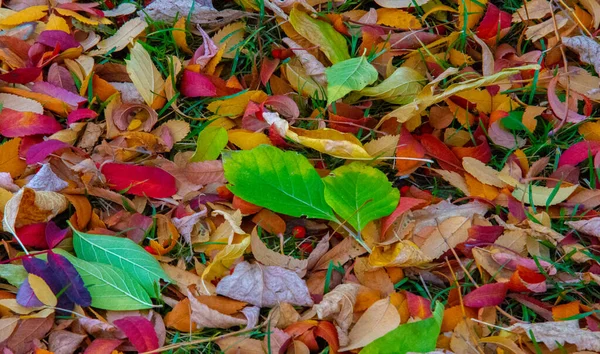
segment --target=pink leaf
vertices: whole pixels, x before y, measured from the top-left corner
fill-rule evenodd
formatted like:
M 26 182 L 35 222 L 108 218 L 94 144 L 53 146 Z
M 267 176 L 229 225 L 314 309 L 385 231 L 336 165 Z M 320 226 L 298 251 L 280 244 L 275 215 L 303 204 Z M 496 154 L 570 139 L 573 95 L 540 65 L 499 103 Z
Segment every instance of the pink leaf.
M 180 90 L 183 95 L 187 97 L 213 97 L 217 95 L 217 90 L 215 86 L 210 79 L 205 75 L 188 70 L 184 70 L 183 76 L 181 81 Z
M 505 298 L 507 293 L 508 287 L 506 283 L 490 283 L 482 286 L 476 289 L 465 295 L 463 299 L 464 305 L 469 307 L 478 308 L 492 306 L 496 306 L 502 303 Z
M 77 89 L 73 79 L 68 69 L 58 65 L 59 64 L 55 63 L 50 66 L 47 77 L 47 81 L 55 86 L 60 87 L 76 94 Z
M 264 58 L 261 64 L 260 72 L 260 76 L 262 84 L 266 86 L 269 80 L 277 68 L 280 62 L 280 59 L 274 59 Z
M 112 353 L 122 342 L 122 340 L 114 339 L 97 338 L 88 346 L 84 352 L 84 354 L 103 354 Z
M 53 48 L 59 47 L 60 51 L 64 51 L 68 49 L 76 48 L 82 45 L 70 35 L 63 31 L 59 30 L 46 30 L 41 32 L 36 41 L 37 42 Z
M 525 140 L 523 138 L 516 136 L 504 129 L 500 125 L 500 121 L 496 121 L 491 124 L 488 130 L 488 134 L 493 143 L 500 146 L 510 149 L 521 147 L 525 144 Z
M 47 158 L 51 154 L 58 150 L 72 146 L 68 144 L 59 140 L 50 139 L 37 144 L 32 146 L 27 150 L 26 157 L 26 162 L 29 164 L 35 164 L 41 162 Z
M 300 114 L 298 106 L 294 100 L 287 96 L 281 95 L 275 95 L 267 98 L 260 106 L 262 108 L 266 108 L 272 111 L 278 112 L 282 117 L 289 119 L 293 119 L 298 118 Z
M 559 77 L 555 76 L 550 82 L 547 89 L 548 95 L 548 101 L 550 106 L 555 116 L 560 120 L 564 120 L 566 117 L 566 122 L 573 123 L 578 123 L 586 119 L 587 117 L 576 112 L 572 111 L 567 107 L 566 103 L 561 102 L 556 94 L 556 87 Z
M 73 93 L 60 87 L 51 84 L 47 82 L 37 82 L 30 88 L 35 92 L 45 94 L 51 96 L 60 100 L 64 102 L 73 108 L 77 108 L 81 104 L 87 102 L 87 98 L 81 96 Z
M 596 141 L 583 141 L 576 143 L 570 147 L 562 153 L 559 160 L 558 165 L 560 167 L 564 165 L 570 165 L 574 166 L 582 162 L 592 156 L 596 155 L 600 150 L 600 142 Z
M 130 194 L 155 198 L 169 198 L 177 192 L 176 183 L 176 179 L 169 173 L 157 167 L 132 165 L 115 163 L 107 163 L 102 166 L 101 172 L 106 178 L 107 182 L 113 190 L 119 191 L 124 190 Z
M 404 213 L 416 206 L 425 203 L 426 201 L 421 199 L 406 197 L 401 197 L 399 201 L 398 205 L 394 211 L 388 216 L 382 219 L 382 235 L 386 234 L 389 228 L 396 220 L 400 216 Z
M 144 317 L 138 316 L 128 316 L 114 321 L 114 325 L 126 334 L 133 346 L 140 352 L 144 352 L 157 349 L 159 345 L 158 337 L 152 323 Z
M 52 117 L 31 112 L 20 112 L 5 107 L 0 113 L 0 135 L 7 137 L 21 137 L 31 135 L 47 135 L 52 134 L 62 129 L 61 125 Z
M 96 112 L 90 109 L 85 108 L 81 108 L 76 110 L 75 110 L 68 114 L 67 119 L 67 124 L 73 124 L 71 123 L 77 122 L 84 119 L 93 119 L 97 117 L 98 115 Z

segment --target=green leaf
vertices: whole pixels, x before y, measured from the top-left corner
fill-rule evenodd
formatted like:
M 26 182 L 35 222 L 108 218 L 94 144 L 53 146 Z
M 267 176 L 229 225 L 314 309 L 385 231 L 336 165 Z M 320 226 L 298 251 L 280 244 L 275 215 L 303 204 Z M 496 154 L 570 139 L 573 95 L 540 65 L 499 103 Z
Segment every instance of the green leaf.
M 436 349 L 436 342 L 441 329 L 441 325 L 444 311 L 444 306 L 437 301 L 433 316 L 427 319 L 415 322 L 403 324 L 379 338 L 369 344 L 361 350 L 360 354 L 405 354 L 409 352 L 423 353 L 432 351 Z
M 148 294 L 139 283 L 128 274 L 121 269 L 105 264 L 85 261 L 75 257 L 69 253 L 61 249 L 54 249 L 53 251 L 67 258 L 80 275 L 92 298 L 91 306 L 102 309 L 120 311 L 146 309 L 154 307 Z
M 108 264 L 125 271 L 130 277 L 139 282 L 149 295 L 156 299 L 159 295 L 158 287 L 160 278 L 170 282 L 171 280 L 163 270 L 156 259 L 145 250 L 130 239 L 112 236 L 96 235 L 82 233 L 73 229 L 73 246 L 78 257 L 86 261 Z
M 328 105 L 343 97 L 351 91 L 361 90 L 376 81 L 378 75 L 377 71 L 366 59 L 363 55 L 362 57 L 349 59 L 333 65 L 325 70 L 328 83 L 327 88 L 327 103 Z
M 507 116 L 501 119 L 502 124 L 506 129 L 518 131 L 529 131 L 522 122 L 522 118 L 524 114 L 524 111 L 511 111 Z
M 354 162 L 336 169 L 330 175 L 322 179 L 325 184 L 325 199 L 335 212 L 350 223 L 357 231 L 361 231 L 369 222 L 392 213 L 398 205 L 399 197 L 399 190 L 392 187 L 385 174 L 377 169 L 358 162 Z
M 321 20 L 313 19 L 310 15 L 295 8 L 293 8 L 290 13 L 289 20 L 294 29 L 302 36 L 318 47 L 333 64 L 350 59 L 350 55 L 348 51 L 348 45 L 343 35 L 336 31 L 333 26 Z
M 217 159 L 223 149 L 227 145 L 228 139 L 228 135 L 226 130 L 222 127 L 207 126 L 199 133 L 196 150 L 194 154 L 190 159 L 191 162 L 197 162 Z
M 317 172 L 305 157 L 295 152 L 285 152 L 275 147 L 267 145 L 262 145 L 251 150 L 227 153 L 223 157 L 223 163 L 225 176 L 229 183 L 228 187 L 233 194 L 247 201 L 280 213 L 297 217 L 303 216 L 331 220 L 336 220 L 332 210 L 325 201 L 323 183 Z
M 16 287 L 20 287 L 23 282 L 24 282 L 28 275 L 27 271 L 26 271 L 22 265 L 4 264 L 0 264 L 0 278 L 7 280 L 10 284 Z
M 371 97 L 375 99 L 381 99 L 394 104 L 406 104 L 412 102 L 416 96 L 420 93 L 426 81 L 426 78 L 414 69 L 406 67 L 400 67 L 395 70 L 393 74 L 376 86 L 363 89 L 359 93 L 364 96 Z

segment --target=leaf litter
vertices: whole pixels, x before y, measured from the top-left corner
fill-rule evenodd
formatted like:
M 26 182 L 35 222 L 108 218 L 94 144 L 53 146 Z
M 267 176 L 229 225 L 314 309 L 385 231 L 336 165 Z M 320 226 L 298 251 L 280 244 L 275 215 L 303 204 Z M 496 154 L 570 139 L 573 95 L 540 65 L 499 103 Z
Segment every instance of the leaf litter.
M 416 353 L 527 353 L 599 351 L 600 321 L 599 175 L 600 161 L 600 60 L 600 7 L 595 0 L 557 1 L 365 1 L 237 0 L 228 2 L 147 0 L 141 3 L 109 0 L 94 2 L 12 0 L 0 12 L 0 209 L 3 237 L 0 267 L 0 347 L 7 353 L 217 352 L 232 353 Z

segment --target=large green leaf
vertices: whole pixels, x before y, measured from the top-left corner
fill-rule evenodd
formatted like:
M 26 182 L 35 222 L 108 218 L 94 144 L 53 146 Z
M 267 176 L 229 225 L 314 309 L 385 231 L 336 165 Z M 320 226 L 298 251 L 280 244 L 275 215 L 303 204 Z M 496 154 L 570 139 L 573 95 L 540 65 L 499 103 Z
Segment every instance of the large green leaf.
M 171 280 L 161 267 L 156 259 L 145 250 L 128 238 L 87 234 L 74 230 L 73 245 L 76 253 L 79 258 L 90 262 L 96 262 L 111 265 L 124 271 L 135 280 L 139 282 L 149 295 L 156 299 L 159 295 L 159 280 L 162 279 L 169 281 Z
M 222 127 L 206 126 L 200 133 L 198 137 L 196 150 L 194 154 L 190 159 L 190 161 L 195 162 L 213 160 L 217 159 L 223 149 L 227 145 L 228 139 L 228 135 L 226 130 Z
M 289 21 L 293 27 L 299 34 L 318 47 L 333 64 L 341 62 L 350 58 L 346 41 L 342 35 L 334 29 L 334 27 L 326 22 L 312 18 L 310 15 L 295 8 L 290 11 Z
M 16 287 L 20 287 L 20 285 L 24 282 L 28 275 L 27 271 L 26 271 L 22 265 L 4 264 L 0 264 L 0 278 L 5 279 L 12 285 Z
M 256 205 L 262 206 L 277 212 L 297 217 L 303 216 L 331 220 L 336 220 L 333 212 L 324 200 L 324 188 L 322 180 L 313 167 L 305 157 L 295 152 L 285 152 L 275 147 L 267 145 L 262 145 L 251 150 L 227 153 L 223 155 L 225 176 L 229 183 L 229 189 L 237 196 Z
M 438 336 L 440 332 L 444 309 L 443 305 L 437 301 L 433 316 L 427 319 L 415 322 L 403 324 L 379 338 L 369 344 L 361 350 L 360 354 L 405 354 L 409 352 L 423 353 L 435 350 Z
M 335 212 L 350 223 L 356 230 L 361 231 L 369 222 L 392 213 L 398 204 L 399 198 L 399 191 L 391 185 L 384 173 L 374 168 L 358 162 L 354 162 L 336 169 L 328 176 L 323 179 L 325 186 L 325 199 Z
M 328 105 L 343 97 L 352 91 L 362 90 L 362 89 L 376 81 L 378 75 L 377 71 L 366 59 L 363 55 L 362 57 L 354 58 L 343 61 L 333 65 L 325 70 L 328 83 L 327 88 L 327 99 Z
M 386 79 L 377 86 L 366 88 L 359 92 L 361 95 L 371 97 L 375 99 L 381 99 L 394 104 L 405 104 L 413 101 L 416 95 L 420 93 L 426 81 L 425 77 L 415 70 L 407 67 L 399 67 Z
M 75 268 L 81 277 L 92 298 L 91 306 L 102 309 L 120 311 L 146 309 L 154 307 L 149 296 L 139 283 L 128 274 L 120 269 L 103 263 L 87 262 L 77 258 L 65 251 L 60 249 L 54 249 L 55 252 L 66 257 Z

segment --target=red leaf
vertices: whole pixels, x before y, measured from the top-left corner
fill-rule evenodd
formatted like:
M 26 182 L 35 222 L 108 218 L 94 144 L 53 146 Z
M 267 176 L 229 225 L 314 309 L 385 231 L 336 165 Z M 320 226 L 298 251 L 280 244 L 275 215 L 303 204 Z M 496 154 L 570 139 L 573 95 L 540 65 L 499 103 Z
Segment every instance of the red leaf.
M 486 164 L 491 160 L 491 149 L 487 141 L 487 138 L 483 137 L 485 138 L 479 139 L 482 143 L 474 147 L 453 147 L 452 150 L 458 158 L 462 160 L 465 157 L 471 157 L 477 159 Z
M 320 321 L 316 328 L 314 332 L 315 336 L 319 337 L 325 340 L 329 345 L 332 354 L 338 353 L 339 345 L 339 341 L 337 331 L 335 327 L 331 322 L 325 321 Z
M 68 114 L 67 119 L 67 124 L 71 124 L 75 122 L 77 122 L 84 119 L 93 119 L 97 117 L 98 115 L 96 112 L 90 109 L 85 108 L 81 108 L 73 111 Z
M 205 75 L 188 70 L 184 70 L 183 76 L 181 81 L 180 90 L 183 95 L 187 97 L 213 97 L 217 96 L 217 89 L 210 79 L 210 78 Z
M 269 80 L 277 68 L 280 62 L 280 60 L 278 59 L 274 59 L 264 58 L 261 64 L 260 73 L 260 77 L 262 83 L 265 87 L 269 81 Z
M 407 291 L 406 294 L 408 308 L 410 316 L 416 318 L 424 319 L 428 318 L 432 316 L 431 307 L 431 301 L 420 296 L 411 293 Z
M 546 280 L 545 276 L 541 274 L 531 270 L 525 267 L 517 266 L 517 270 L 512 275 L 508 284 L 508 288 L 513 291 L 520 292 L 524 292 L 529 291 L 537 293 L 544 292 L 546 291 Z
M 413 198 L 407 197 L 401 197 L 399 201 L 398 205 L 394 211 L 388 216 L 382 219 L 382 233 L 380 234 L 385 235 L 389 228 L 396 220 L 400 216 L 407 211 L 418 205 L 426 203 L 426 201 L 422 199 Z
M 46 223 L 37 223 L 19 227 L 15 231 L 21 241 L 25 246 L 40 249 L 47 249 L 48 245 L 45 237 Z
M 469 307 L 478 308 L 492 306 L 496 306 L 502 303 L 506 296 L 508 288 L 508 285 L 505 283 L 490 283 L 482 286 L 472 291 L 463 297 L 463 301 L 465 306 Z
M 428 155 L 432 157 L 437 160 L 438 164 L 444 169 L 460 173 L 463 171 L 461 162 L 447 145 L 434 136 L 430 134 L 425 134 L 417 138 L 425 149 Z
M 122 342 L 122 340 L 114 339 L 97 338 L 88 346 L 84 352 L 84 354 L 103 354 L 112 353 Z
M 0 135 L 7 137 L 21 137 L 31 135 L 36 135 L 40 134 L 47 135 L 55 133 L 63 128 L 61 126 L 54 118 L 51 117 L 31 112 L 20 112 L 5 107 L 0 113 Z
M 43 161 L 47 157 L 58 150 L 72 146 L 68 144 L 59 140 L 50 139 L 34 145 L 29 148 L 26 153 L 26 162 L 29 164 L 35 164 Z
M 157 349 L 159 345 L 158 337 L 152 323 L 144 317 L 138 316 L 130 316 L 116 320 L 113 324 L 126 334 L 133 346 L 140 352 L 144 352 Z
M 38 78 L 42 72 L 41 68 L 35 67 L 31 67 L 27 68 L 18 68 L 1 75 L 0 74 L 0 79 L 9 83 L 24 84 L 31 82 Z
M 561 102 L 558 97 L 556 93 L 556 87 L 558 80 L 558 76 L 555 76 L 550 82 L 547 89 L 548 97 L 548 102 L 555 116 L 561 121 L 566 119 L 566 122 L 573 123 L 578 123 L 586 119 L 586 116 L 580 114 L 569 109 L 566 103 Z
M 499 10 L 496 6 L 492 4 L 488 4 L 487 10 L 484 16 L 477 29 L 477 35 L 482 39 L 489 39 L 493 38 L 497 36 L 499 32 L 510 27 L 512 18 L 510 14 L 506 12 Z
M 165 198 L 170 197 L 177 192 L 176 183 L 176 179 L 170 174 L 160 168 L 148 166 L 142 166 L 113 163 L 107 163 L 102 166 L 101 171 L 111 188 L 116 191 L 127 190 L 127 193 L 140 196 L 146 196 L 154 198 Z
M 548 321 L 553 321 L 553 316 L 551 310 L 551 306 L 540 301 L 534 298 L 521 294 L 510 294 L 509 298 L 513 299 L 531 309 L 537 314 L 543 318 Z
M 364 117 L 364 112 L 359 108 L 343 103 L 335 104 L 335 113 L 333 110 L 331 105 L 328 109 L 329 121 L 329 127 L 336 130 L 355 134 L 360 130 L 360 125 L 365 125 L 368 119 Z
M 574 166 L 582 162 L 587 159 L 591 156 L 595 156 L 600 150 L 600 141 L 582 141 L 577 143 L 576 143 L 570 147 L 562 153 L 559 160 L 558 165 L 560 167 L 564 165 L 570 165 Z

